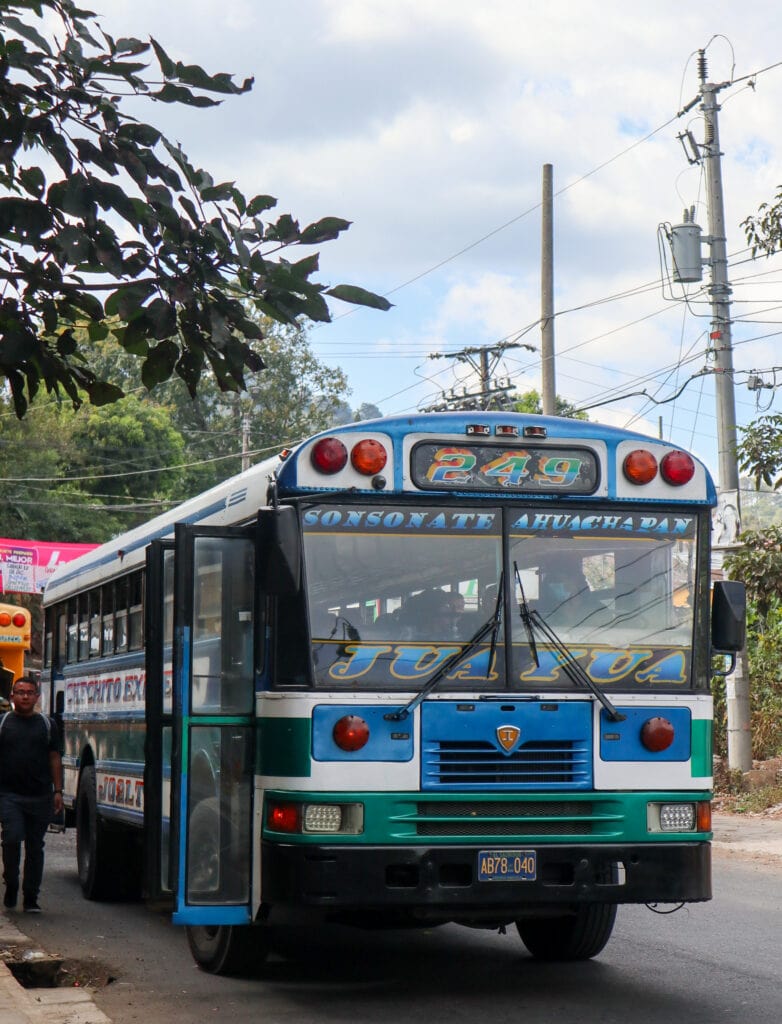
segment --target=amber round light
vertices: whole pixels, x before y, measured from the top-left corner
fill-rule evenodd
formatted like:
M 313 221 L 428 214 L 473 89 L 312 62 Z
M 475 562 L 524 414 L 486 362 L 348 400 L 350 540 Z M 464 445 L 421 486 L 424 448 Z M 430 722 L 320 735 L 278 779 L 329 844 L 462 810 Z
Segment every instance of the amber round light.
M 661 460 L 660 469 L 661 475 L 665 481 L 673 486 L 682 486 L 691 480 L 695 472 L 695 462 L 685 451 L 669 451 Z
M 372 476 L 378 473 L 385 467 L 387 460 L 387 453 L 385 447 L 379 442 L 373 439 L 363 439 L 354 446 L 351 452 L 351 462 L 355 470 L 365 476 Z
M 345 446 L 338 438 L 328 437 L 320 440 L 314 445 L 311 455 L 311 460 L 314 467 L 322 473 L 327 474 L 334 474 L 344 468 L 348 460 L 348 454 Z
M 658 716 L 646 721 L 641 730 L 641 742 L 650 752 L 660 752 L 669 748 L 674 741 L 674 728 L 671 722 L 664 717 Z
M 633 484 L 642 485 L 650 482 L 656 477 L 658 470 L 657 461 L 652 453 L 647 450 L 639 449 L 630 452 L 625 458 L 623 465 L 624 476 Z
M 335 724 L 333 730 L 333 737 L 336 744 L 339 748 L 347 752 L 354 752 L 364 747 L 369 740 L 369 727 L 365 720 L 359 716 L 353 715 L 348 715 L 339 719 Z
M 0 612 L 0 626 L 9 626 L 12 620 L 10 614 L 6 612 Z

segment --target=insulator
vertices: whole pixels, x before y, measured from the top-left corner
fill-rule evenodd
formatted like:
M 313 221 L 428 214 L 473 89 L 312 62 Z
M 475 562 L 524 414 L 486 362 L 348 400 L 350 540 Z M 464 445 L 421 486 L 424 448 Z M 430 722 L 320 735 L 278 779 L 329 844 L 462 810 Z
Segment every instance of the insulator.
M 698 71 L 701 81 L 706 81 L 708 72 L 707 69 L 707 62 L 705 50 L 699 50 L 698 63 Z

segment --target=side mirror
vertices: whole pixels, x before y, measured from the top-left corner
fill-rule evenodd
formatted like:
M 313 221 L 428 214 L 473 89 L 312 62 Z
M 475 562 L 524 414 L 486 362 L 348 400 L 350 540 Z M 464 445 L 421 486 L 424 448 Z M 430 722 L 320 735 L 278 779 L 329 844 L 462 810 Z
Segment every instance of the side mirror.
M 274 596 L 285 596 L 297 593 L 301 584 L 301 543 L 297 510 L 291 506 L 261 509 L 258 515 L 258 553 L 259 583 L 265 592 Z
M 744 584 L 736 581 L 719 581 L 714 584 L 712 599 L 712 621 L 711 625 L 712 647 L 716 652 L 736 655 L 744 647 L 746 626 L 746 593 Z

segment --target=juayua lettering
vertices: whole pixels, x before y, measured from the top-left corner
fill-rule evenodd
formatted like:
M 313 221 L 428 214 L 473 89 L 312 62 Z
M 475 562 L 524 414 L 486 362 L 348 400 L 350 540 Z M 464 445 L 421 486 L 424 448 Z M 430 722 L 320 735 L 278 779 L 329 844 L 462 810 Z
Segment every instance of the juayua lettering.
M 460 645 L 351 643 L 344 646 L 345 653 L 328 668 L 331 678 L 342 683 L 358 681 L 378 669 L 395 680 L 420 684 L 460 650 Z M 639 684 L 684 684 L 687 680 L 687 653 L 682 651 L 643 649 L 613 649 L 578 647 L 571 650 L 568 656 L 581 662 L 587 674 L 597 685 L 609 685 L 624 681 Z M 539 663 L 520 673 L 517 681 L 531 685 L 562 683 L 566 678 L 563 671 L 566 655 L 555 650 L 538 648 Z M 484 682 L 498 679 L 496 655 L 489 671 L 490 644 L 479 648 L 466 658 L 456 664 L 446 678 L 450 680 Z

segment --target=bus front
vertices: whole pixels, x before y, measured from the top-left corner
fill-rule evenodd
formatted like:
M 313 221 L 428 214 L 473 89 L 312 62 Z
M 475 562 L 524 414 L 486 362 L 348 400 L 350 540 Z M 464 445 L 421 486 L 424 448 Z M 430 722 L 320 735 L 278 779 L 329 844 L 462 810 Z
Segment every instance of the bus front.
M 596 955 L 611 935 L 617 904 L 694 902 L 710 898 L 711 698 L 710 694 L 709 537 L 714 488 L 702 464 L 668 444 L 580 421 L 473 412 L 356 424 L 306 442 L 277 474 L 278 498 L 297 507 L 302 538 L 303 580 L 298 594 L 277 601 L 273 683 L 259 698 L 259 783 L 263 795 L 260 893 L 264 904 L 304 905 L 334 919 L 377 924 L 458 922 L 494 928 L 515 922 L 529 952 L 542 958 L 580 959 Z

